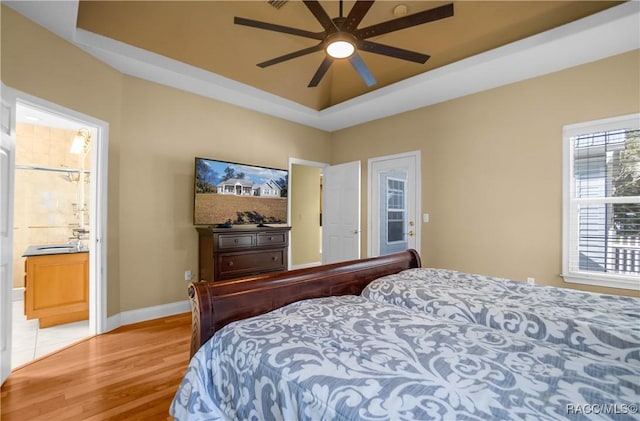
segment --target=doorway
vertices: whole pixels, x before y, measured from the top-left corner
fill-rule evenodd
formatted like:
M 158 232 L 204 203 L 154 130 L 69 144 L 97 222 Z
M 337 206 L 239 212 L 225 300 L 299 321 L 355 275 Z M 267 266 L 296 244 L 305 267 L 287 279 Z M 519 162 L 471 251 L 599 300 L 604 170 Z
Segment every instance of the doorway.
M 289 222 L 291 226 L 289 254 L 290 269 L 297 269 L 321 265 L 323 248 L 322 239 L 322 207 L 323 171 L 327 165 L 322 163 L 290 158 L 289 167 L 289 199 L 288 208 Z
M 356 161 L 332 166 L 323 163 L 289 158 L 289 187 L 288 212 L 291 230 L 289 253 L 290 269 L 294 269 L 332 263 L 360 258 L 360 186 L 361 178 L 360 161 Z M 295 256 L 311 256 L 303 260 Z M 291 255 L 295 249 L 295 255 Z
M 3 266 L 9 270 L 3 270 L 1 299 L 2 305 L 2 380 L 6 378 L 10 369 L 16 366 L 18 354 L 14 350 L 19 333 L 12 330 L 16 318 L 13 302 L 25 297 L 20 287 L 14 288 L 14 272 L 23 273 L 24 267 L 13 258 L 20 258 L 25 250 L 15 250 L 14 233 L 17 219 L 23 216 L 14 213 L 23 213 L 23 209 L 13 210 L 20 205 L 15 201 L 20 186 L 14 181 L 21 176 L 20 172 L 31 173 L 37 178 L 46 173 L 46 178 L 64 180 L 67 187 L 82 185 L 82 194 L 77 187 L 71 187 L 76 206 L 71 205 L 71 212 L 76 218 L 83 217 L 83 223 L 67 224 L 65 238 L 51 236 L 45 239 L 48 244 L 66 239 L 65 248 L 69 241 L 82 248 L 88 257 L 88 298 L 89 306 L 87 326 L 82 334 L 86 336 L 103 333 L 107 330 L 106 309 L 106 260 L 108 123 L 2 85 L 3 121 L 3 151 L 7 151 L 7 160 L 3 159 L 3 170 L 8 170 L 9 177 L 3 178 L 9 182 L 2 190 L 3 218 L 10 223 L 10 234 L 2 244 Z M 84 172 L 79 156 L 69 157 L 69 162 L 54 166 L 34 164 L 23 164 L 20 157 L 16 158 L 16 122 L 19 118 L 21 124 L 26 123 L 36 126 L 36 119 L 41 119 L 42 127 L 49 126 L 44 123 L 50 120 L 67 121 L 59 124 L 71 124 L 72 138 L 81 137 L 84 142 L 78 142 L 86 167 Z M 56 207 L 62 200 L 49 193 L 38 195 L 33 189 L 29 189 L 41 205 Z M 50 229 L 63 220 L 62 215 L 56 214 L 45 219 L 42 229 Z M 59 133 L 62 128 L 53 125 L 39 130 Z M 59 161 L 63 153 L 50 150 L 37 153 L 55 155 Z M 29 243 L 41 242 L 42 237 L 36 237 Z M 27 120 L 25 110 L 34 112 Z M 8 148 L 4 148 L 6 132 Z M 18 308 L 19 313 L 24 316 L 23 308 Z M 57 339 L 68 334 L 57 334 Z M 78 206 L 84 202 L 86 206 Z M 72 342 L 78 339 L 73 337 Z
M 420 167 L 420 151 L 406 153 L 369 159 L 368 165 L 369 189 L 369 224 L 370 230 L 369 243 L 370 257 L 379 256 L 401 251 L 411 248 L 420 251 L 420 225 L 417 219 L 421 212 Z
M 66 346 L 90 335 L 89 323 L 88 280 L 90 220 L 91 186 L 91 143 L 97 136 L 97 127 L 87 127 L 85 123 L 20 102 L 16 103 L 16 155 L 15 162 L 13 271 L 12 316 L 12 369 Z M 55 272 L 30 280 L 28 294 L 25 288 L 26 266 L 33 266 L 41 273 L 48 267 L 55 268 Z M 73 269 L 58 277 L 53 274 L 68 266 Z M 56 291 L 46 290 L 48 283 L 55 283 Z M 75 260 L 72 266 L 64 262 L 71 257 Z M 46 264 L 37 263 L 47 258 Z M 46 292 L 47 298 L 38 297 Z

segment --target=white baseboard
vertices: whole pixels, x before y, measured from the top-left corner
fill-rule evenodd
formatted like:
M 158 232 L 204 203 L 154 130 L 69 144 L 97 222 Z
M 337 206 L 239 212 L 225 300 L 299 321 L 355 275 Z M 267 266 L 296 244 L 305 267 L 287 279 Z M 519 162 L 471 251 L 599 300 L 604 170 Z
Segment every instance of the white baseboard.
M 313 263 L 308 263 L 296 265 L 292 265 L 290 268 L 290 270 L 307 268 L 319 266 L 323 263 L 321 262 L 311 262 Z
M 108 332 L 122 326 L 177 314 L 185 313 L 191 311 L 190 303 L 187 299 L 183 301 L 160 305 L 122 312 L 107 318 L 106 324 L 106 328 L 103 333 Z M 12 301 L 22 301 L 24 298 L 24 288 L 12 288 Z
M 121 326 L 127 325 L 182 313 L 190 312 L 191 310 L 189 300 L 183 301 L 132 310 L 122 312 L 107 318 L 107 326 L 106 332 L 113 330 Z

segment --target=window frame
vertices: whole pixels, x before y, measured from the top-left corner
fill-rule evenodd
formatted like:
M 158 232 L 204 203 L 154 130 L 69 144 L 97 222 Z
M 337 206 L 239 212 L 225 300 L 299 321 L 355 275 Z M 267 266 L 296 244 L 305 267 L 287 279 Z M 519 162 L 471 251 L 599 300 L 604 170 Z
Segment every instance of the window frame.
M 386 202 L 387 200 L 385 220 L 387 227 L 386 240 L 386 245 L 390 246 L 406 242 L 407 222 L 407 202 L 406 198 L 407 192 L 407 180 L 398 177 L 388 176 L 386 179 L 387 184 L 386 195 Z M 396 240 L 390 240 L 390 233 L 391 231 L 389 227 L 391 221 L 399 221 L 401 226 L 402 236 L 401 234 L 402 239 Z M 392 208 L 389 204 L 389 199 L 395 194 L 399 194 L 402 204 L 401 208 Z M 396 182 L 401 184 L 403 188 L 399 189 L 389 187 L 389 182 Z M 392 219 L 389 217 L 390 213 L 402 213 L 402 219 Z
M 608 273 L 603 273 L 575 270 L 570 270 L 570 260 L 571 248 L 573 244 L 571 236 L 572 208 L 573 185 L 574 187 L 573 172 L 574 164 L 572 152 L 573 139 L 581 135 L 612 131 L 621 129 L 640 130 L 640 113 L 638 113 L 568 125 L 563 127 L 563 216 L 562 223 L 563 227 L 562 256 L 562 276 L 565 282 L 631 290 L 640 290 L 640 276 Z M 616 199 L 610 200 L 604 200 L 608 203 L 614 203 Z

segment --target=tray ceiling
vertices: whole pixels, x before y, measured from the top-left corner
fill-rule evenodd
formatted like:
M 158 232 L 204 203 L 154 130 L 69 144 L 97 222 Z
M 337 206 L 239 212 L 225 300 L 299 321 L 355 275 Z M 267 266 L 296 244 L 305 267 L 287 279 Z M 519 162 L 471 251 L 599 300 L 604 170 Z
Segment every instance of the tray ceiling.
M 316 110 L 321 110 L 403 80 L 557 27 L 619 4 L 611 1 L 454 1 L 454 16 L 372 38 L 376 42 L 431 55 L 425 65 L 361 51 L 361 56 L 378 82 L 368 89 L 349 62 L 336 60 L 318 86 L 314 88 L 306 87 L 325 56 L 323 50 L 265 68 L 255 66 L 260 62 L 317 44 L 311 39 L 233 24 L 236 16 L 317 32 L 323 29 L 306 6 L 301 1 L 287 1 L 278 9 L 265 1 L 80 1 L 76 23 L 78 28 L 211 72 Z M 398 6 L 406 6 L 408 15 L 452 2 L 432 1 L 376 1 L 360 24 L 360 28 L 393 19 L 401 15 L 393 13 Z M 322 0 L 321 4 L 331 18 L 339 15 L 339 2 Z M 344 1 L 344 15 L 348 14 L 354 2 Z
M 454 1 L 455 16 L 370 39 L 376 42 L 428 54 L 432 57 L 423 65 L 362 52 L 361 56 L 379 82 L 368 90 L 349 63 L 335 63 L 317 88 L 306 88 L 323 57 L 322 51 L 262 69 L 255 64 L 307 46 L 305 38 L 232 24 L 235 16 L 320 32 L 320 26 L 303 2 L 289 0 L 278 10 L 265 1 L 119 1 L 37 0 L 25 1 L 3 0 L 2 3 L 124 74 L 150 81 L 308 126 L 331 132 L 400 113 L 640 49 L 640 2 L 636 1 Z M 394 7 L 405 4 L 409 14 L 445 5 L 450 2 L 396 1 L 381 0 L 374 3 L 358 28 L 394 19 Z M 339 2 L 319 0 L 329 15 L 336 16 Z M 344 16 L 349 13 L 354 2 L 344 1 Z

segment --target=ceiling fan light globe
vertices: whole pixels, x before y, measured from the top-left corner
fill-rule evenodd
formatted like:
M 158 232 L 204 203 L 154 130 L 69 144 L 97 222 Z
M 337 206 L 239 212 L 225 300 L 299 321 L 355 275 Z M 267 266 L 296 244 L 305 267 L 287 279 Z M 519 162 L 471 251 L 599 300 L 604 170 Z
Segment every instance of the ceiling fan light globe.
M 331 42 L 327 45 L 326 50 L 327 54 L 333 58 L 337 59 L 350 57 L 355 51 L 355 46 L 350 42 L 343 40 L 338 40 Z

